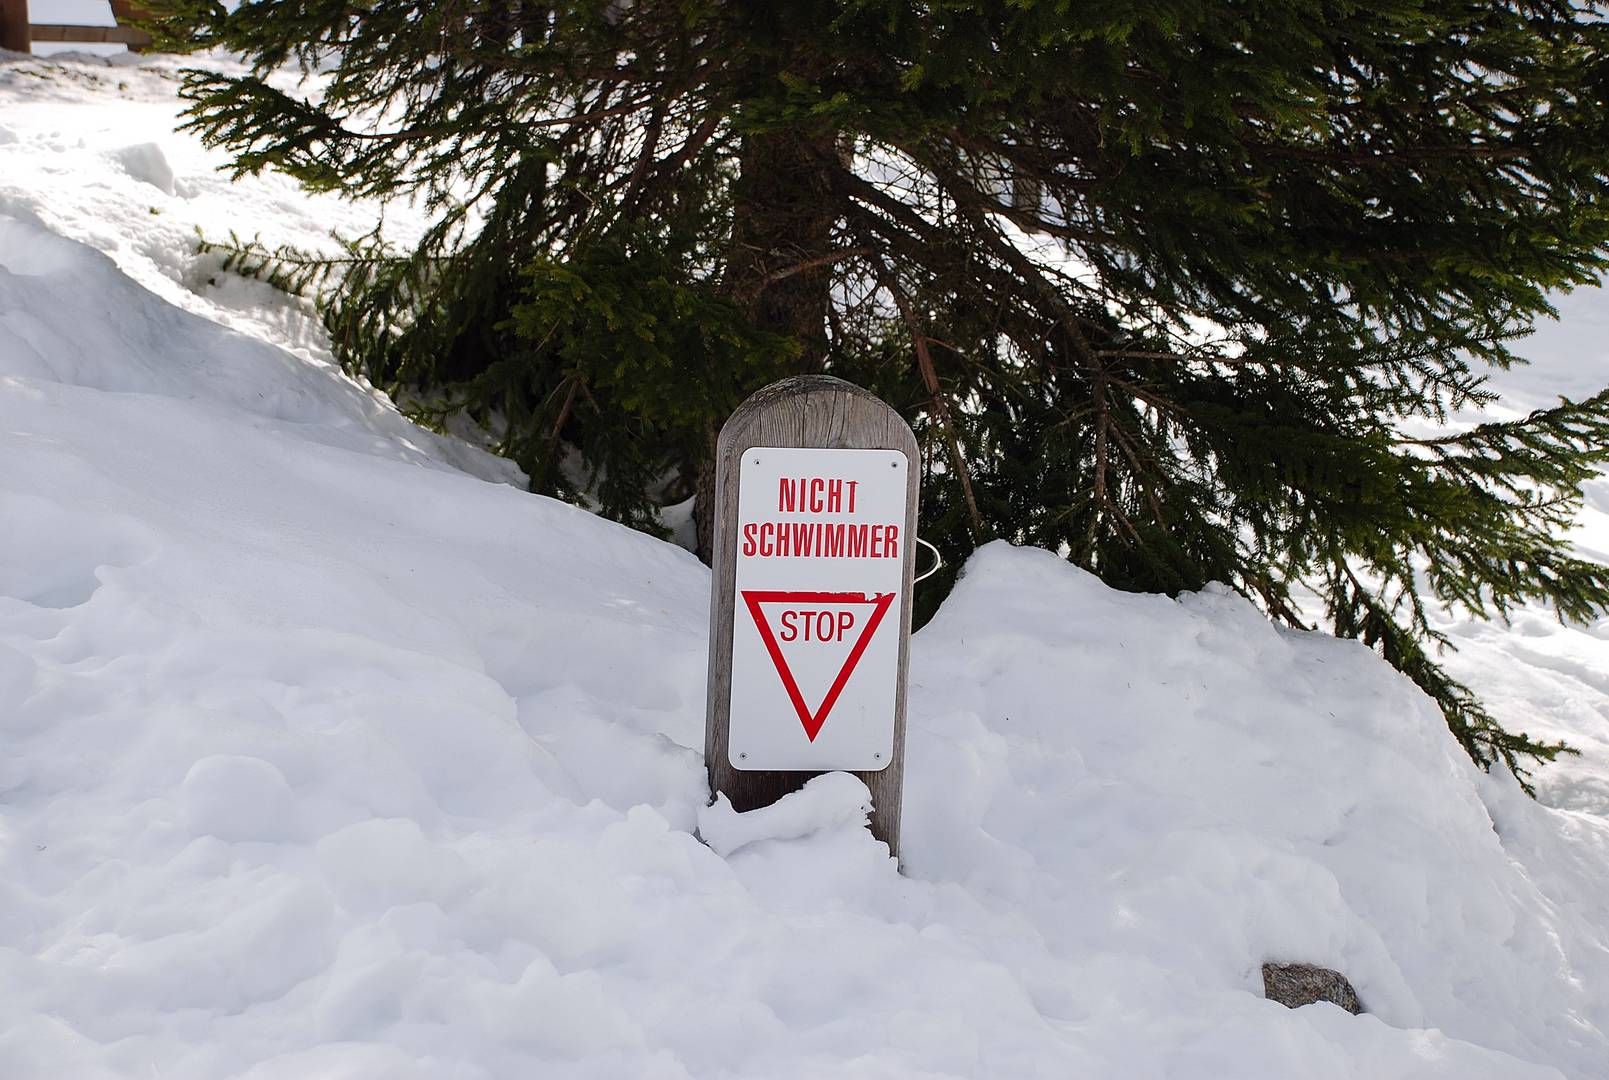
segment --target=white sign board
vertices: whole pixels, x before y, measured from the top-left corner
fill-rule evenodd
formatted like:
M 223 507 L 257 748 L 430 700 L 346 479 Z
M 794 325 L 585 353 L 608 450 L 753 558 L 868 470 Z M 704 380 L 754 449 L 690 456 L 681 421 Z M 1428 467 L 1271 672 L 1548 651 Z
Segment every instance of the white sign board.
M 904 555 L 913 538 L 905 535 L 908 458 L 896 450 L 755 447 L 742 453 L 739 478 L 728 755 L 731 765 L 739 770 L 876 771 L 888 766 L 893 750 Z

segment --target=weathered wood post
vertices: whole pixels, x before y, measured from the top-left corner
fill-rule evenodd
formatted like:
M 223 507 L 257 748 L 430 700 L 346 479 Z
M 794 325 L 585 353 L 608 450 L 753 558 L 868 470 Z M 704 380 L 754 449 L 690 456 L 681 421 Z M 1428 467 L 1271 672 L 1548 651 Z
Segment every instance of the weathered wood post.
M 768 805 L 824 771 L 848 771 L 865 782 L 873 797 L 872 831 L 898 857 L 905 742 L 905 710 L 919 479 L 917 443 L 909 426 L 884 402 L 857 386 L 829 376 L 807 375 L 776 382 L 748 398 L 724 425 L 718 439 L 705 757 L 712 793 L 724 793 L 739 812 Z
M 31 52 L 31 32 L 27 0 L 0 0 L 0 49 L 26 53 Z

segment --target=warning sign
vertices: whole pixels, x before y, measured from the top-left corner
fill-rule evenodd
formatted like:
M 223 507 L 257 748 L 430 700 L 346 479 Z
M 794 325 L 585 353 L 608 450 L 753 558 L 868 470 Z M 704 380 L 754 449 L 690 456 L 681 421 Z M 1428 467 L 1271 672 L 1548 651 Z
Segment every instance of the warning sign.
M 735 768 L 749 770 L 880 770 L 889 763 L 893 746 L 902 586 L 906 551 L 905 523 L 908 461 L 899 451 L 760 447 L 746 450 L 740 464 L 733 625 L 729 758 Z

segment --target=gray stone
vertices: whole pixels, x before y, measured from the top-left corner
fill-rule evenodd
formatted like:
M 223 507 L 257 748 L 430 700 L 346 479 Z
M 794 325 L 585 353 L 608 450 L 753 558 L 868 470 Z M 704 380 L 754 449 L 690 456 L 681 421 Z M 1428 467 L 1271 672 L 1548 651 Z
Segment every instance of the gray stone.
M 1265 963 L 1262 968 L 1265 996 L 1292 1009 L 1320 1001 L 1332 1002 L 1354 1015 L 1364 1011 L 1356 992 L 1346 977 L 1337 971 L 1308 964 L 1279 964 Z

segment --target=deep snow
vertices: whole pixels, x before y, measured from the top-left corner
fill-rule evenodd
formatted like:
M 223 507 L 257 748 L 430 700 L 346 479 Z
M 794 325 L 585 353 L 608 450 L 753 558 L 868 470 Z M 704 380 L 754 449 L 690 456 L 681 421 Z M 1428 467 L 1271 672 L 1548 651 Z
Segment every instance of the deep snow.
M 1609 1077 L 1609 629 L 1562 629 L 1526 612 L 1510 629 L 1452 620 L 1464 664 L 1509 719 L 1572 738 L 1590 754 L 1541 775 L 1542 805 L 1469 765 L 1427 699 L 1358 644 L 1278 629 L 1221 589 L 1175 599 L 1118 594 L 1043 551 L 986 547 L 913 649 L 903 877 L 862 827 L 864 788 L 831 776 L 759 819 L 707 806 L 701 761 L 707 573 L 685 552 L 513 487 L 507 464 L 408 425 L 381 397 L 340 375 L 306 310 L 193 254 L 193 225 L 306 243 L 373 210 L 305 196 L 277 177 L 227 184 L 194 141 L 174 135 L 171 61 L 129 67 L 35 61 L 0 64 L 0 828 L 0 1077 L 1137 1077 Z M 1326 1004 L 1290 1011 L 1260 998 L 1262 961 L 1311 961 L 1347 971 L 1370 1013 L 1356 1018 Z M 1592 328 L 1559 349 L 1561 376 L 1591 382 L 1579 356 Z M 1607 550 L 1601 480 L 1581 543 Z M 1517 406 L 1550 384 L 1533 372 L 1511 382 Z

